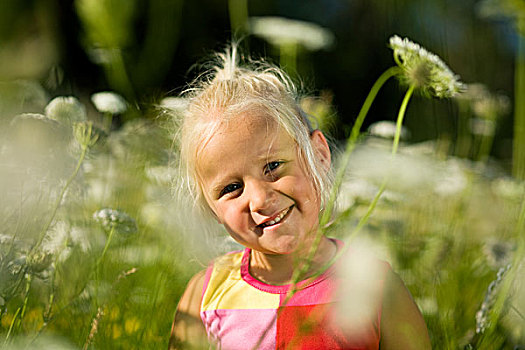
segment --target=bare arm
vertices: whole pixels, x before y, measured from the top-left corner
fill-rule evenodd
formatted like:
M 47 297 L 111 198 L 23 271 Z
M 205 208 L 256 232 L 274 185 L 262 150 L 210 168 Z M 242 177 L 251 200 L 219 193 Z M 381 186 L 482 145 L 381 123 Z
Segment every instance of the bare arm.
M 201 271 L 194 276 L 188 284 L 178 304 L 171 332 L 169 344 L 169 350 L 182 349 L 208 349 L 208 344 L 205 329 L 200 316 L 200 307 L 202 290 L 204 283 L 205 271 Z
M 389 270 L 385 283 L 385 288 L 383 302 L 383 308 L 381 320 L 381 339 L 380 346 L 381 350 L 422 350 L 431 349 L 431 345 L 426 325 L 418 308 L 404 284 L 398 275 Z

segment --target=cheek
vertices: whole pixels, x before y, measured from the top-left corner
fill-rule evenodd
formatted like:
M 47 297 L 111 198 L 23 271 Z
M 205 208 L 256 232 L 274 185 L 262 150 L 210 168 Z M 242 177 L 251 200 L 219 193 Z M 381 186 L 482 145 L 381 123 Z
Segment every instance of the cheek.
M 217 206 L 217 214 L 219 218 L 221 223 L 230 227 L 234 227 L 239 225 L 242 221 L 242 216 L 240 211 L 238 207 L 234 204 L 230 204 L 226 205 L 221 205 Z

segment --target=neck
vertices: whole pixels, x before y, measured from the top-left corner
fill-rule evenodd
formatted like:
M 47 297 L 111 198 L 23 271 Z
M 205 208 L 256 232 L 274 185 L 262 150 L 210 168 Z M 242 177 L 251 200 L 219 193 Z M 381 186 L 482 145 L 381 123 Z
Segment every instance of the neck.
M 283 285 L 292 283 L 292 277 L 295 269 L 300 268 L 301 264 L 307 263 L 303 260 L 308 254 L 309 246 L 292 254 L 278 255 L 267 254 L 252 250 L 250 260 L 250 273 L 257 279 L 265 283 L 275 285 Z M 315 255 L 306 274 L 302 279 L 305 279 L 313 275 L 316 271 L 327 263 L 331 259 L 335 256 L 337 249 L 335 242 L 325 237 L 323 237 L 318 247 Z

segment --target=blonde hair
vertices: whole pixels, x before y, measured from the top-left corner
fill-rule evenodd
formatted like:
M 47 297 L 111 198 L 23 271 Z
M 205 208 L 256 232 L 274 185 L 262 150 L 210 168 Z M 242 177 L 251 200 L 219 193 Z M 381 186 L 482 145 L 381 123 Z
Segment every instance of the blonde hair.
M 302 111 L 297 102 L 298 94 L 295 85 L 289 76 L 279 68 L 260 61 L 251 60 L 244 64 L 240 64 L 236 45 L 232 45 L 223 53 L 217 54 L 212 69 L 201 76 L 183 94 L 189 103 L 182 116 L 179 139 L 180 145 L 180 166 L 184 179 L 185 186 L 189 191 L 197 206 L 209 213 L 209 209 L 198 182 L 196 163 L 200 152 L 222 124 L 242 115 L 248 117 L 253 114 L 246 112 L 260 111 L 277 122 L 278 126 L 282 127 L 297 144 L 300 156 L 304 162 L 305 171 L 312 179 L 314 189 L 319 193 L 322 206 L 328 199 L 332 184 L 332 172 L 326 170 L 311 144 L 310 135 L 313 129 L 307 115 Z

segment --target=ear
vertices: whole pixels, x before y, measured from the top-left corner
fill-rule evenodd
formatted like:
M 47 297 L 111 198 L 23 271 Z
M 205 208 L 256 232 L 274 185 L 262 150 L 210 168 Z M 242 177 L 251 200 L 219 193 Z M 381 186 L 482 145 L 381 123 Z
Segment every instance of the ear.
M 331 155 L 329 146 L 327 141 L 323 133 L 319 130 L 314 130 L 310 136 L 311 143 L 313 148 L 316 153 L 316 155 L 326 170 L 329 170 L 331 163 Z

